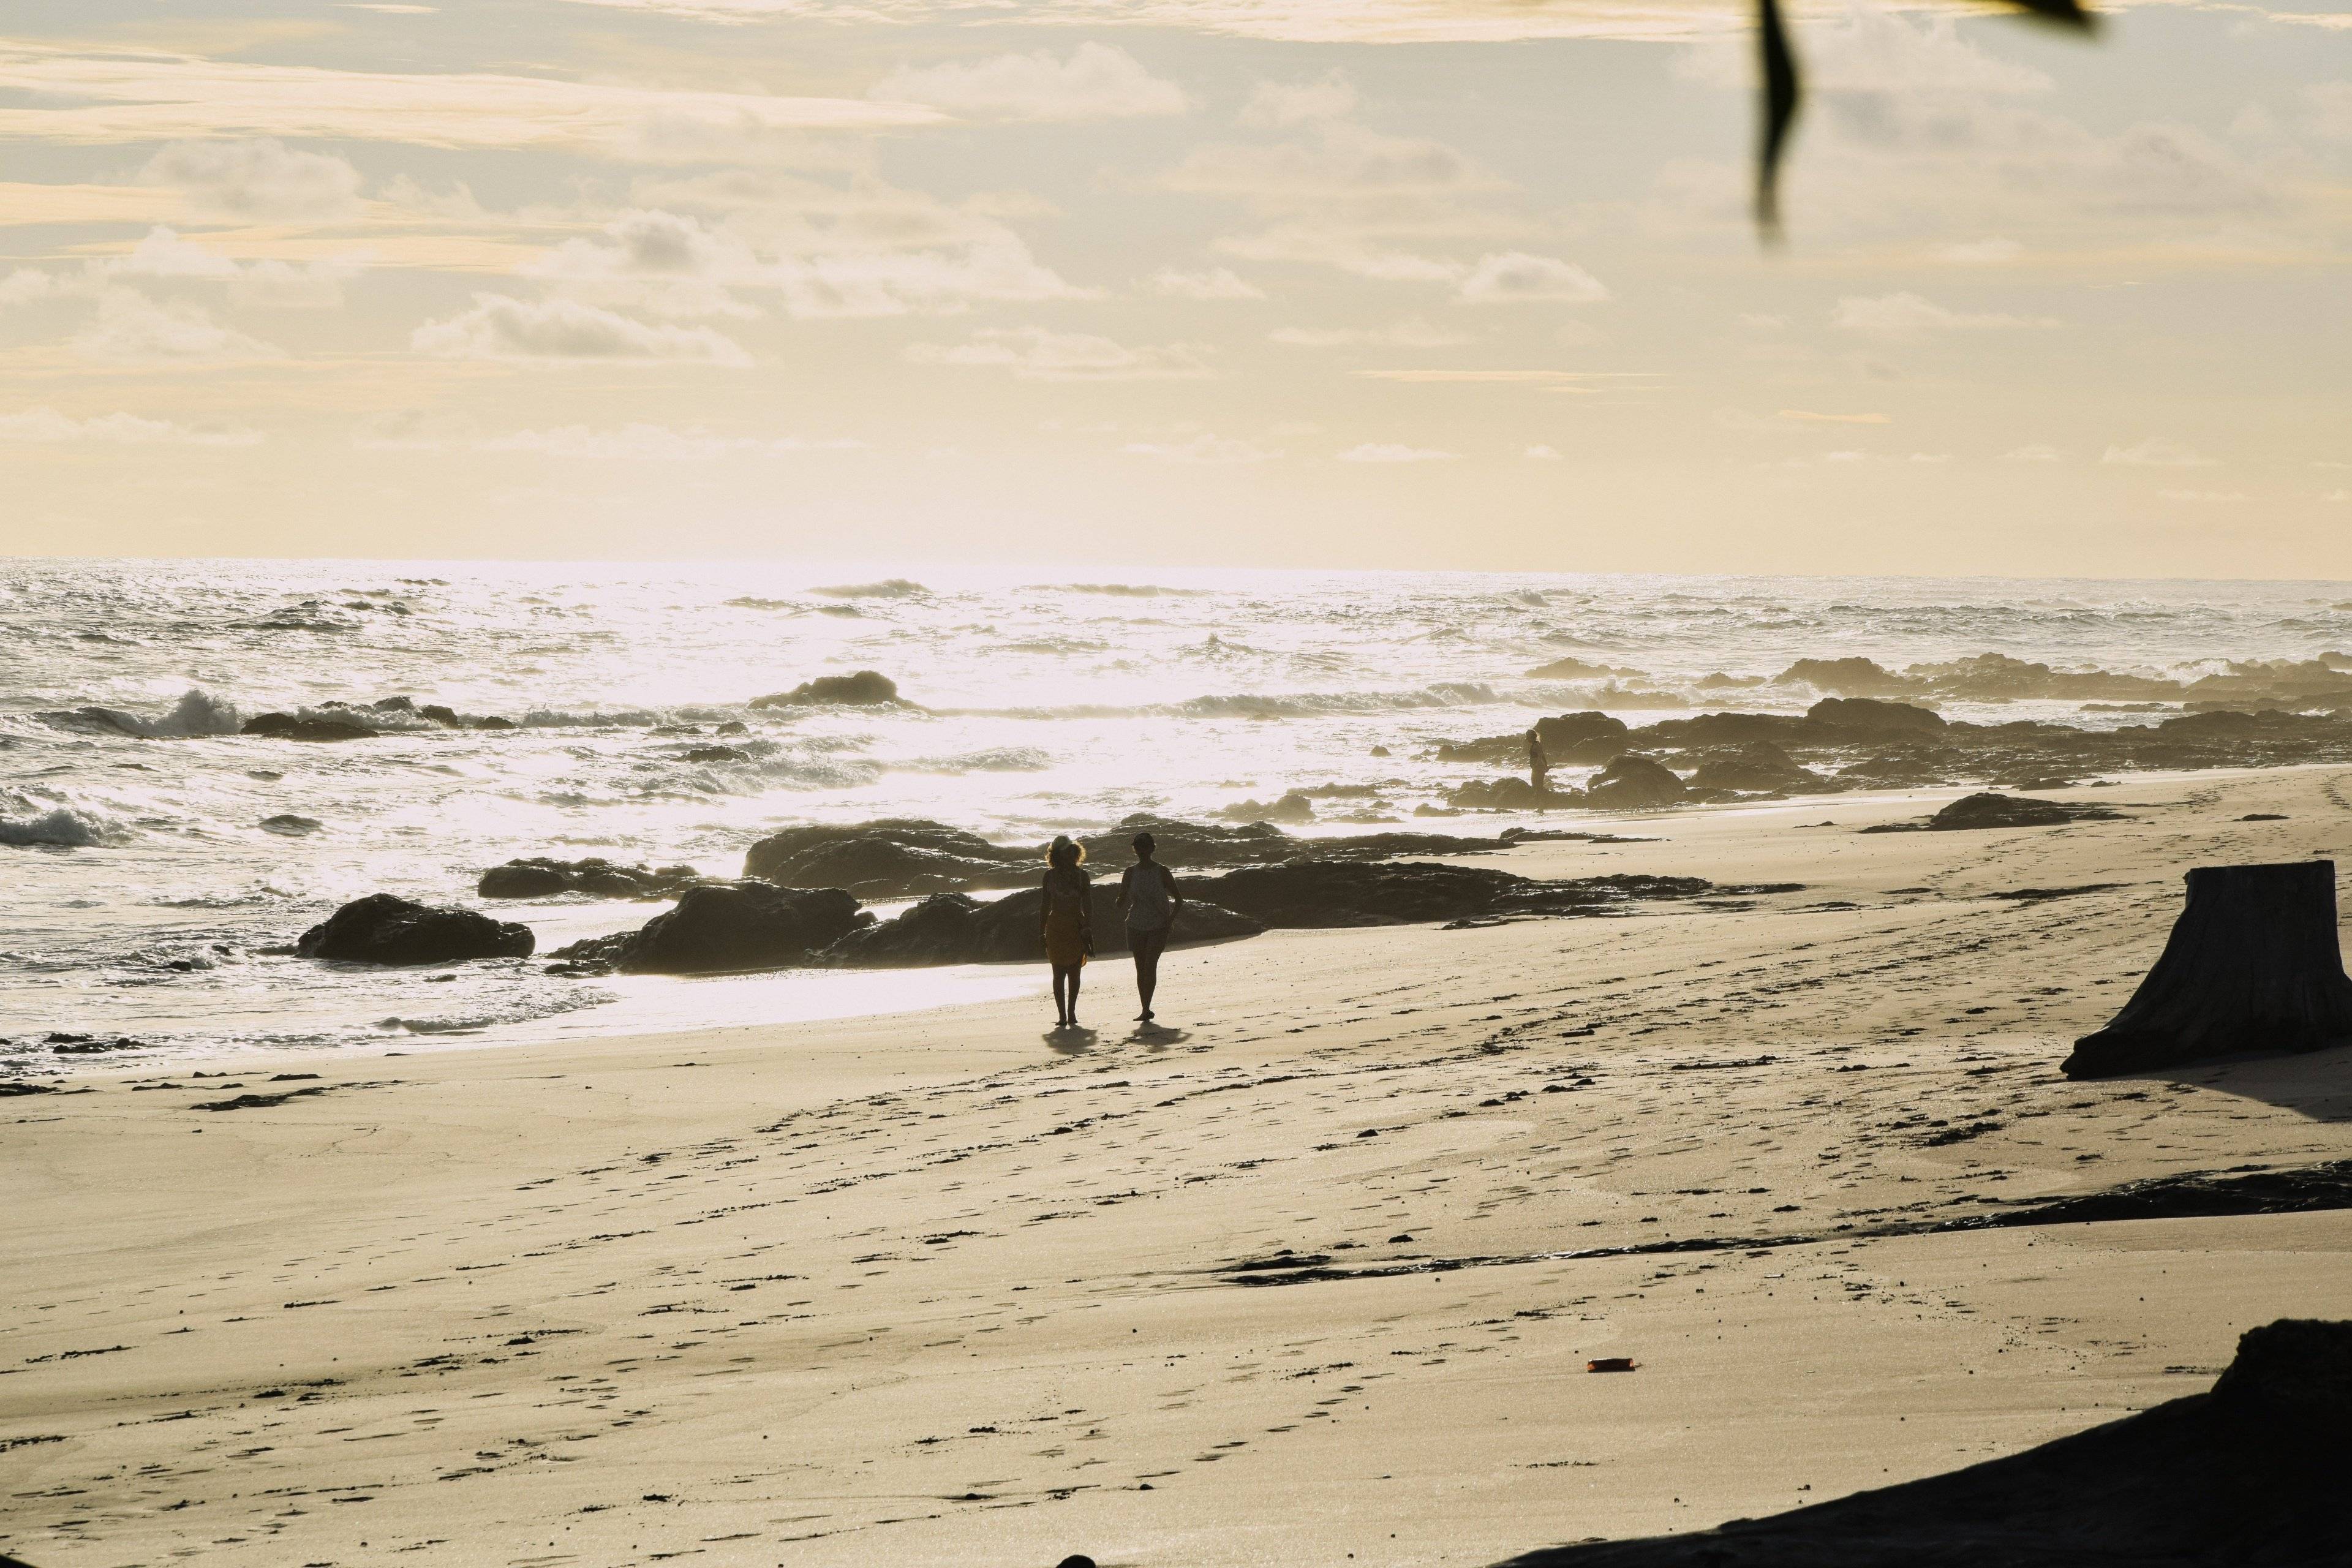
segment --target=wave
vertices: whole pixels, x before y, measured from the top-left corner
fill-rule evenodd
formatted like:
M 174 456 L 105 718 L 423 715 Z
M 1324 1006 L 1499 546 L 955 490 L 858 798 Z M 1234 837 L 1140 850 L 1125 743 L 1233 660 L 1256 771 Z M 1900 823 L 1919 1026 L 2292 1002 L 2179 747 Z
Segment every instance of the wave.
M 167 714 L 152 719 L 125 710 L 94 704 L 66 710 L 44 712 L 38 716 L 55 728 L 118 734 L 139 739 L 185 738 L 235 734 L 241 725 L 241 715 L 234 703 L 194 687 L 184 692 Z
M 871 584 L 820 586 L 808 590 L 811 594 L 838 599 L 905 599 L 929 595 L 931 591 L 922 584 L 907 579 L 893 578 Z
M 1258 719 L 1298 718 L 1490 705 L 1505 700 L 1483 682 L 1438 682 L 1413 690 L 1280 695 L 1244 693 L 1198 697 L 1155 711 L 1190 717 L 1236 717 Z
M 904 771 L 937 774 L 953 774 L 975 772 L 1038 772 L 1054 766 L 1052 755 L 1039 748 L 1015 746 L 985 750 L 960 756 L 921 759 L 900 764 Z
M 1027 592 L 1057 592 L 1121 597 L 1144 598 L 1172 597 L 1211 597 L 1210 590 L 1174 588 L 1153 584 L 1104 584 L 1077 583 L 1064 584 L 1037 584 Z
M 0 816 L 0 846 L 30 847 L 90 847 L 121 841 L 129 834 L 102 813 L 68 805 L 59 805 L 22 816 Z

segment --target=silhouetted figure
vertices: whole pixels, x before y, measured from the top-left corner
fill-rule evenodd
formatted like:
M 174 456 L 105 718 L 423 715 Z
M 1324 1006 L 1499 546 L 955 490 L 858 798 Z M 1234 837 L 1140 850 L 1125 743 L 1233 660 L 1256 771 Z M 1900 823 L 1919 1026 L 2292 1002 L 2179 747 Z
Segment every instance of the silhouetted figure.
M 1092 895 L 1090 879 L 1081 867 L 1086 851 L 1066 836 L 1058 836 L 1048 849 L 1049 868 L 1044 876 L 1040 933 L 1052 971 L 1058 1028 L 1076 1027 L 1076 1009 L 1080 991 L 1082 968 L 1093 952 L 1091 923 Z
M 1549 792 L 1548 780 L 1550 765 L 1538 731 L 1531 728 L 1527 733 L 1528 764 L 1532 784 L 1538 796 Z
M 1165 949 L 1181 898 L 1172 873 L 1154 858 L 1156 844 L 1152 835 L 1142 831 L 1131 840 L 1137 862 L 1124 870 L 1118 902 L 1125 916 L 1129 943 L 1135 963 L 1140 1011 L 1137 1021 L 1150 1023 L 1154 1017 L 1151 1003 L 1156 990 L 1158 963 Z

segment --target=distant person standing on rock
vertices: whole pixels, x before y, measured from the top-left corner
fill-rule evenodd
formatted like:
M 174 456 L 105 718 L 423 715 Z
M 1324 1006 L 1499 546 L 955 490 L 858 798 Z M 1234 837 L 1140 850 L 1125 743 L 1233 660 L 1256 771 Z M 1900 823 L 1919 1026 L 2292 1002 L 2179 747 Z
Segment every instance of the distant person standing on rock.
M 1042 881 L 1041 937 L 1052 971 L 1059 1028 L 1076 1028 L 1077 1022 L 1075 1012 L 1080 991 L 1082 968 L 1093 952 L 1091 879 L 1080 867 L 1086 856 L 1083 847 L 1066 836 L 1057 836 L 1048 850 L 1049 868 Z
M 1158 963 L 1167 945 L 1175 915 L 1182 900 L 1172 873 L 1155 859 L 1156 843 L 1152 835 L 1142 831 L 1131 840 L 1137 862 L 1125 869 L 1117 900 L 1125 916 L 1129 943 L 1135 962 L 1138 989 L 1141 1008 L 1137 1021 L 1150 1024 L 1153 1019 L 1152 1001 L 1156 990 Z
M 1550 765 L 1538 730 L 1531 728 L 1527 733 L 1528 764 L 1533 788 L 1539 796 L 1549 793 L 1548 778 Z

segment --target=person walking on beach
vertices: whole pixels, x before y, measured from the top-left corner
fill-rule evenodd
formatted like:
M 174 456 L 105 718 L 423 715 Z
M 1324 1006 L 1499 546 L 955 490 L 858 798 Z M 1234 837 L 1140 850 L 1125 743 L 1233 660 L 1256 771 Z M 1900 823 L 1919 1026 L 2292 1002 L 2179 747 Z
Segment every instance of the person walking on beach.
M 1549 792 L 1548 778 L 1550 766 L 1538 730 L 1532 728 L 1525 734 L 1528 745 L 1528 764 L 1533 788 L 1539 796 Z
M 1080 868 L 1085 857 L 1084 848 L 1066 836 L 1056 836 L 1048 850 L 1049 866 L 1042 883 L 1041 937 L 1050 964 L 1059 1029 L 1076 1028 L 1082 968 L 1093 952 L 1091 878 Z
M 1131 840 L 1137 861 L 1124 870 L 1118 902 L 1125 916 L 1129 944 L 1134 959 L 1140 1006 L 1138 1022 L 1151 1023 L 1159 961 L 1166 947 L 1177 910 L 1182 900 L 1172 873 L 1155 859 L 1156 843 L 1150 832 L 1140 832 Z

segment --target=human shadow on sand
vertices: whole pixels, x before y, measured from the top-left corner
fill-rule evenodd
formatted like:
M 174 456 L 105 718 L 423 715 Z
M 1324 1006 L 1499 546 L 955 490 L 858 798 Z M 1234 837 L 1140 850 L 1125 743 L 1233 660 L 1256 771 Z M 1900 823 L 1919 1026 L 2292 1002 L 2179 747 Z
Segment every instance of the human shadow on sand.
M 1042 1037 L 1050 1048 L 1058 1055 L 1076 1056 L 1088 1054 L 1100 1040 L 1098 1031 L 1080 1026 L 1059 1026 L 1045 1032 Z

